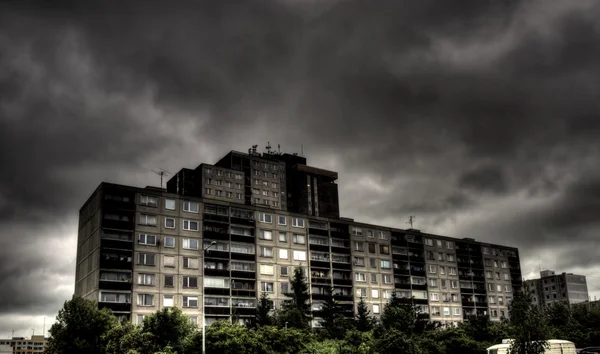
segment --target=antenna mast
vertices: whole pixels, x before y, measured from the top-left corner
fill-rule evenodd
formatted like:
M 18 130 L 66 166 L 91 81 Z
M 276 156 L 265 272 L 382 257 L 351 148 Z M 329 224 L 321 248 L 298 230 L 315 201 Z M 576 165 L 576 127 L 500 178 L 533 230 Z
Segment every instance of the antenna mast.
M 160 169 L 160 171 L 150 170 L 160 176 L 160 188 L 163 188 L 163 177 L 171 174 L 167 171 L 163 169 Z
M 410 215 L 409 218 L 409 219 L 406 223 L 406 224 L 410 224 L 410 228 L 413 229 L 413 224 L 416 218 L 414 215 Z

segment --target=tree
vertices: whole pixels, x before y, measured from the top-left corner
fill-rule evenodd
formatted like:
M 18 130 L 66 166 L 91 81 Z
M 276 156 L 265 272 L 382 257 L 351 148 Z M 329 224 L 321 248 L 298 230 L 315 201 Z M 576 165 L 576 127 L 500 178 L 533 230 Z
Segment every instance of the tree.
M 141 327 L 135 325 L 129 321 L 125 321 L 112 328 L 104 335 L 103 340 L 106 344 L 106 348 L 105 352 L 111 354 L 129 354 L 133 352 L 141 354 L 154 353 L 152 349 L 152 335 L 149 333 L 143 333 Z
M 181 352 L 185 338 L 193 332 L 194 326 L 190 321 L 188 317 L 184 315 L 179 308 L 163 308 L 163 309 L 149 316 L 144 319 L 142 332 L 150 334 L 151 344 L 152 351 L 162 351 L 165 347 L 170 346 L 174 352 Z
M 540 309 L 532 303 L 532 298 L 528 288 L 524 287 L 523 292 L 518 292 L 513 301 L 509 310 L 510 314 L 510 322 L 512 329 L 512 344 L 509 350 L 509 354 L 543 354 L 548 346 L 547 340 L 550 336 L 551 332 L 546 322 L 546 318 Z
M 430 321 L 428 316 L 426 314 L 422 314 L 418 306 L 413 303 L 413 299 L 403 298 L 399 298 L 394 291 L 385 307 L 381 317 L 381 326 L 386 329 L 394 328 L 404 333 L 411 335 L 416 334 L 420 334 L 427 331 L 435 329 L 439 324 Z
M 320 324 L 329 338 L 335 338 L 340 339 L 344 337 L 346 331 L 350 326 L 350 321 L 344 316 L 345 310 L 339 303 L 337 300 L 337 296 L 333 293 L 333 288 L 329 288 L 326 294 L 327 296 L 320 309 L 317 313 L 317 316 L 321 318 Z
M 301 267 L 296 267 L 290 283 L 291 293 L 285 295 L 290 298 L 284 302 L 281 311 L 278 312 L 278 316 L 279 325 L 285 325 L 285 323 L 292 328 L 304 329 L 309 328 L 310 318 L 311 320 L 308 286 L 304 272 Z
M 262 354 L 266 353 L 264 341 L 260 340 L 255 331 L 235 323 L 229 323 L 229 321 L 217 321 L 206 328 L 206 352 L 212 354 Z M 184 350 L 176 353 L 195 354 L 202 354 L 202 336 L 201 331 L 196 331 L 185 340 Z
M 262 326 L 267 326 L 272 325 L 272 321 L 270 313 L 272 306 L 270 301 L 266 292 L 262 292 L 259 303 L 256 309 L 255 320 L 255 326 L 259 327 Z
M 119 324 L 117 319 L 110 310 L 106 309 L 99 310 L 96 302 L 77 297 L 73 297 L 70 301 L 65 302 L 63 308 L 59 311 L 56 321 L 49 330 L 50 336 L 46 352 L 50 354 L 73 354 L 82 353 L 99 354 L 104 352 L 104 343 L 102 337 L 112 328 Z
M 363 297 L 361 297 L 359 302 L 357 306 L 357 314 L 355 317 L 355 325 L 357 330 L 362 332 L 366 332 L 372 330 L 375 324 L 375 320 L 371 315 L 370 317 L 370 312 L 366 303 Z

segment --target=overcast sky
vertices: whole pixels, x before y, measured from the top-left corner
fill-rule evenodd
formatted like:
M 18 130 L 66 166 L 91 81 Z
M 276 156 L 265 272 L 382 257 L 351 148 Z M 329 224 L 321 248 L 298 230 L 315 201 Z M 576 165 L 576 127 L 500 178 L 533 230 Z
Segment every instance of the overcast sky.
M 593 0 L 498 1 L 494 0 L 344 1 L 325 0 L 129 1 L 55 1 L 56 5 L 24 0 L 0 3 L 0 286 L 0 336 L 40 334 L 44 315 L 48 325 L 73 292 L 78 210 L 101 181 L 141 186 L 158 185 L 160 179 L 149 170 L 163 168 L 172 172 L 204 162 L 211 163 L 232 149 L 244 151 L 253 144 L 280 144 L 285 152 L 299 152 L 302 144 L 310 165 L 338 171 L 342 215 L 361 221 L 403 228 L 409 215 L 417 215 L 415 228 L 459 238 L 465 237 L 519 247 L 525 279 L 535 277 L 539 267 L 587 275 L 590 295 L 600 295 L 599 250 L 600 206 L 600 2 Z

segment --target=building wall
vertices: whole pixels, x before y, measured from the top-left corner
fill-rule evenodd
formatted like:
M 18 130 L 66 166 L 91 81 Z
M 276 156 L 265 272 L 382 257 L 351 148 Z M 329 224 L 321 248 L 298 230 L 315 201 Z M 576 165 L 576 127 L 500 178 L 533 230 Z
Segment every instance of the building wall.
M 566 302 L 572 305 L 575 304 L 588 301 L 588 296 L 587 285 L 585 276 L 564 273 L 560 274 L 556 274 L 551 271 L 543 271 L 540 278 L 528 280 L 525 283 L 532 294 L 532 302 L 540 307 L 544 307 L 556 302 Z
M 101 306 L 110 308 L 119 315 L 138 323 L 147 315 L 167 306 L 178 306 L 194 322 L 199 323 L 203 301 L 206 305 L 207 323 L 229 318 L 233 310 L 242 319 L 251 317 L 261 292 L 265 290 L 276 307 L 288 298 L 284 294 L 294 267 L 305 267 L 315 314 L 331 287 L 344 307 L 352 311 L 362 296 L 367 303 L 372 314 L 379 315 L 392 292 L 397 291 L 400 296 L 416 296 L 415 302 L 433 319 L 448 323 L 459 323 L 467 314 L 463 307 L 469 296 L 461 286 L 471 274 L 464 273 L 462 277 L 458 261 L 459 252 L 475 252 L 483 267 L 484 259 L 499 261 L 497 268 L 492 265 L 485 269 L 504 272 L 502 262 L 508 259 L 501 246 L 488 246 L 499 250 L 497 254 L 486 254 L 486 247 L 480 243 L 421 233 L 417 230 L 400 230 L 359 223 L 345 219 L 325 219 L 237 203 L 175 195 L 158 188 L 143 189 L 103 184 L 100 195 L 131 195 L 131 205 L 100 198 L 98 211 L 83 224 L 98 239 L 86 247 L 87 237 L 78 249 L 78 294 L 98 300 Z M 479 281 L 483 290 L 482 305 L 472 309 L 485 311 L 505 309 L 506 305 L 487 303 L 487 297 L 500 296 L 495 290 L 487 291 L 482 269 Z M 510 279 L 501 279 L 492 283 L 513 286 Z M 202 274 L 205 263 L 206 290 L 202 293 Z M 205 255 L 202 249 L 216 242 Z M 509 295 L 503 294 L 504 302 L 508 303 Z M 106 257 L 117 253 L 117 258 Z
M 10 339 L 0 339 L 0 353 L 28 354 L 39 353 L 43 353 L 45 348 L 47 344 L 47 340 L 44 336 L 38 335 L 34 335 L 30 338 L 18 337 L 14 337 Z

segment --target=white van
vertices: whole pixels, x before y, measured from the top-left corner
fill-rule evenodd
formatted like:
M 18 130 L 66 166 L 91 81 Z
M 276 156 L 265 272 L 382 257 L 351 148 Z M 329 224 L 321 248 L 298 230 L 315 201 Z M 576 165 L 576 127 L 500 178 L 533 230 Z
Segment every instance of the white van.
M 574 343 L 569 341 L 563 340 L 552 339 L 547 341 L 549 345 L 544 352 L 546 354 L 576 354 L 576 348 Z M 507 354 L 508 350 L 511 346 L 511 339 L 503 339 L 502 344 L 498 344 L 487 348 L 487 354 Z

